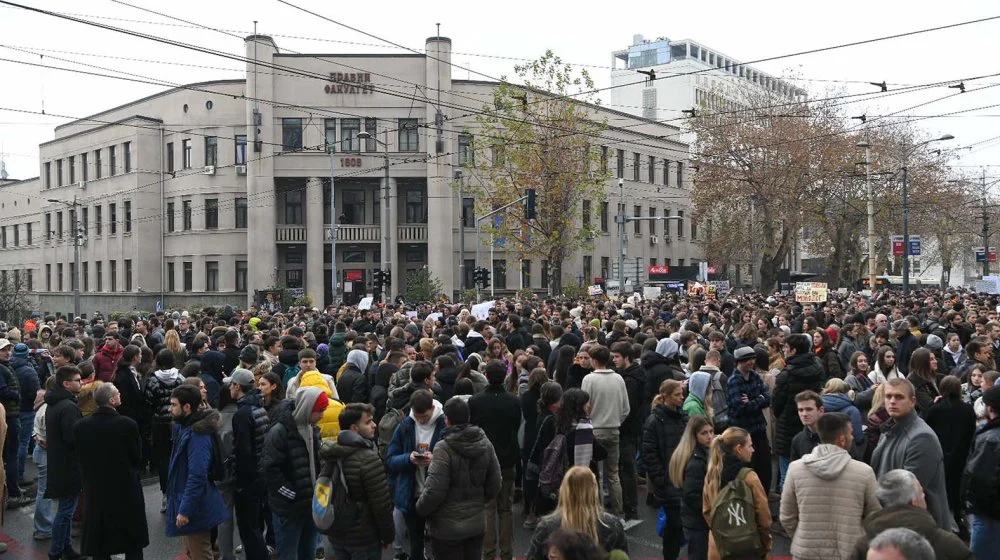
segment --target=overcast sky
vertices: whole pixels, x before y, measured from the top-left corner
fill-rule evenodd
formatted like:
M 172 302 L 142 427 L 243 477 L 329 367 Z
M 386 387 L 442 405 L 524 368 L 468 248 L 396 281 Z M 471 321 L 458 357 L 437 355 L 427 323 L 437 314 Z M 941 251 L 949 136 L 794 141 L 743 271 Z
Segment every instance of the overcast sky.
M 635 2 L 623 5 L 509 0 L 505 2 L 323 2 L 316 0 L 293 0 L 296 4 L 395 43 L 420 50 L 440 21 L 442 34 L 453 40 L 453 63 L 493 76 L 512 75 L 517 59 L 533 59 L 550 49 L 567 61 L 588 66 L 598 86 L 608 86 L 612 51 L 627 47 L 636 32 L 648 38 L 692 39 L 743 62 L 1000 15 L 1000 4 L 994 0 L 908 1 L 843 0 L 820 10 L 806 7 L 811 3 L 792 0 Z M 871 86 L 849 82 L 882 82 L 911 85 L 1000 73 L 1000 19 L 961 27 L 757 64 L 761 70 L 778 75 L 790 71 L 814 81 L 798 82 L 816 95 L 832 85 L 853 93 L 873 91 Z M 244 77 L 240 63 L 0 5 L 0 58 L 39 64 L 39 57 L 9 47 L 45 54 L 45 64 L 108 73 L 54 59 L 58 57 L 180 84 L 215 79 Z M 0 61 L 0 108 L 47 113 L 43 115 L 0 110 L 0 146 L 10 178 L 26 178 L 38 175 L 38 144 L 53 138 L 53 127 L 68 120 L 53 115 L 83 117 L 167 88 Z M 987 170 L 988 176 L 1000 176 L 1000 108 L 1000 76 L 966 81 L 967 93 L 934 102 L 958 91 L 941 87 L 848 104 L 850 114 L 880 115 L 932 101 L 905 114 L 924 116 L 966 111 L 957 116 L 920 120 L 928 137 L 951 133 L 956 170 L 978 175 L 980 165 L 998 165 Z M 129 0 L 131 4 L 243 35 L 252 31 L 255 19 L 260 33 L 273 35 L 280 49 L 309 53 L 406 52 L 272 0 L 174 1 Z M 243 40 L 212 31 L 195 28 L 109 0 L 19 0 L 26 4 L 239 55 L 243 55 Z M 456 68 L 455 78 L 483 78 Z

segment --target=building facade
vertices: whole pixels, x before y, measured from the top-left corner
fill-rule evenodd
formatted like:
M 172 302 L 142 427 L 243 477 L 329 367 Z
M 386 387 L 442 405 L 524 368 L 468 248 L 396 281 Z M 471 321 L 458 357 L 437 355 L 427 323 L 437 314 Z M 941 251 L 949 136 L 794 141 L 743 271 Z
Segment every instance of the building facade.
M 360 55 L 284 54 L 269 36 L 246 38 L 247 78 L 185 85 L 57 127 L 54 139 L 40 146 L 39 178 L 0 184 L 0 272 L 22 272 L 44 311 L 70 312 L 73 308 L 74 242 L 79 241 L 82 313 L 229 304 L 245 306 L 256 291 L 282 286 L 310 295 L 317 306 L 333 302 L 335 270 L 338 297 L 352 303 L 373 291 L 373 271 L 388 268 L 393 282 L 386 296 L 405 294 L 408 277 L 425 267 L 441 281 L 445 294 L 455 296 L 470 285 L 476 252 L 476 230 L 467 213 L 478 186 L 468 177 L 461 198 L 453 177 L 461 167 L 462 141 L 476 134 L 476 115 L 497 84 L 452 78 L 450 39 L 429 38 L 425 54 Z M 593 112 L 610 126 L 595 142 L 606 156 L 613 175 L 604 200 L 584 201 L 580 219 L 588 208 L 601 227 L 592 250 L 574 256 L 563 266 L 563 284 L 591 284 L 596 277 L 611 278 L 619 250 L 615 220 L 619 177 L 625 185 L 627 215 L 675 217 L 672 221 L 628 223 L 627 259 L 641 270 L 656 264 L 691 265 L 701 261 L 697 223 L 691 220 L 688 146 L 678 140 L 676 127 L 597 107 Z M 478 265 L 491 268 L 495 292 L 504 293 L 523 287 L 546 290 L 542 263 L 520 262 L 512 255 L 484 245 Z

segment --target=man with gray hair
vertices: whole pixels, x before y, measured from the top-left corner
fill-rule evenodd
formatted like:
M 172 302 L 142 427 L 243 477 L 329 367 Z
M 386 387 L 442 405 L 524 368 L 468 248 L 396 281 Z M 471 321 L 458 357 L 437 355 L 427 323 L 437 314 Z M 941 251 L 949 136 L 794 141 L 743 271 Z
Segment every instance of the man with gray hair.
M 918 479 L 912 472 L 902 469 L 895 469 L 884 474 L 878 481 L 876 496 L 883 509 L 870 515 L 863 522 L 864 535 L 857 542 L 855 558 L 864 559 L 868 553 L 870 541 L 881 535 L 885 531 L 903 527 L 913 530 L 929 542 L 934 556 L 940 560 L 964 560 L 974 558 L 970 548 L 954 534 L 939 527 L 927 509 L 923 489 Z
M 878 535 L 872 542 L 867 552 L 867 560 L 935 560 L 934 552 L 927 540 L 912 530 L 904 528 L 893 528 L 885 531 Z
M 93 391 L 97 409 L 93 414 L 80 420 L 74 427 L 74 435 L 85 495 L 81 541 L 81 553 L 100 559 L 124 553 L 126 560 L 142 560 L 142 550 L 149 542 L 145 511 L 144 497 L 139 474 L 143 464 L 140 434 L 135 420 L 118 413 L 114 408 L 121 404 L 120 392 L 112 383 L 103 383 Z

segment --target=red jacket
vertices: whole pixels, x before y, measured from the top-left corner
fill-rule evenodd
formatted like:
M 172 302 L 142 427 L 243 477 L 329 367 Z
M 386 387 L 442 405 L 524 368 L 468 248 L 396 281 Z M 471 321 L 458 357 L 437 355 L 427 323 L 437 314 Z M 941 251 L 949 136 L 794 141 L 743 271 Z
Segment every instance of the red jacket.
M 123 349 L 117 341 L 113 341 L 108 344 L 105 344 L 94 356 L 92 360 L 97 380 L 106 382 L 110 382 L 123 353 Z

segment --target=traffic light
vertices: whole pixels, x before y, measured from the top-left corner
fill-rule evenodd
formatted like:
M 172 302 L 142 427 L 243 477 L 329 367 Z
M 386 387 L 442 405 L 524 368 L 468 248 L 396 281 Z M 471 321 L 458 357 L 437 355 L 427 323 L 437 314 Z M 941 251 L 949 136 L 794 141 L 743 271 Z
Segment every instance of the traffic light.
M 382 272 L 382 279 L 384 284 L 386 285 L 390 285 L 392 284 L 391 277 L 391 270 L 385 270 L 380 272 Z
M 491 272 L 487 268 L 483 267 L 482 270 L 482 288 L 487 288 L 490 284 L 490 278 Z
M 530 220 L 535 219 L 537 215 L 536 206 L 536 189 L 526 189 L 525 214 L 525 219 Z
M 382 270 L 375 270 L 373 274 L 373 282 L 376 289 L 380 289 L 384 282 L 384 274 Z

